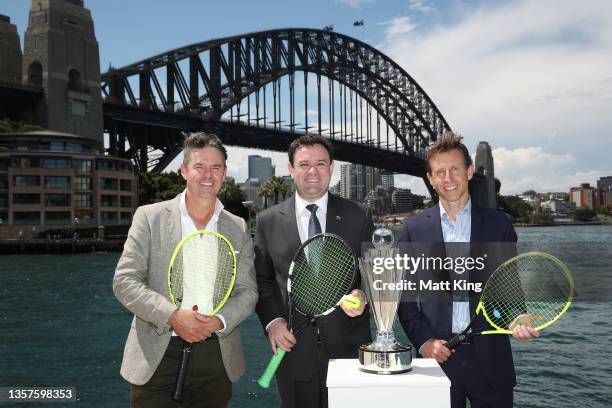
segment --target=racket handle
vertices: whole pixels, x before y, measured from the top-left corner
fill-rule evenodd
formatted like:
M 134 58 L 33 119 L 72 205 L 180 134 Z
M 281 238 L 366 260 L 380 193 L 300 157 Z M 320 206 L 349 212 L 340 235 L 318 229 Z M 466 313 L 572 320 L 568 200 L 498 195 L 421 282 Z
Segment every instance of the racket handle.
M 443 345 L 446 347 L 450 350 L 453 350 L 460 346 L 467 338 L 467 336 L 463 334 L 458 334 Z
M 258 381 L 258 384 L 263 388 L 268 388 L 270 385 L 272 379 L 285 354 L 284 350 L 280 348 L 277 348 L 277 354 L 272 357 L 266 368 L 264 372 Z
M 175 389 L 173 395 L 173 400 L 178 402 L 182 401 L 183 388 L 187 372 L 191 349 L 191 344 L 185 342 L 181 354 L 181 358 L 175 384 Z
M 342 302 L 343 306 L 349 309 L 359 309 L 361 306 L 361 300 L 358 296 L 350 295 L 346 295 L 345 297 L 344 295 Z

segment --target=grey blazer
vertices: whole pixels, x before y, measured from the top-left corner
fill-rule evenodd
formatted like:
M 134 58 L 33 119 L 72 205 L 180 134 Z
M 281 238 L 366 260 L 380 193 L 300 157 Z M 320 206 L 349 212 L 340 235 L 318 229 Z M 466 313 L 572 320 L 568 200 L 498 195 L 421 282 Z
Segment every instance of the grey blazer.
M 122 377 L 134 385 L 142 385 L 148 382 L 159 365 L 170 341 L 172 330 L 167 321 L 176 308 L 170 301 L 167 279 L 167 273 L 171 256 L 176 246 L 181 241 L 181 226 L 178 196 L 171 200 L 139 207 L 134 215 L 122 255 L 118 263 L 113 280 L 113 290 L 117 298 L 134 316 L 125 347 L 121 370 Z M 245 372 L 245 366 L 238 324 L 251 314 L 258 299 L 258 294 L 255 277 L 253 245 L 244 220 L 223 210 L 218 219 L 218 232 L 228 238 L 237 253 L 237 275 L 231 296 L 219 312 L 225 319 L 226 330 L 218 336 L 224 366 L 230 380 L 234 382 Z

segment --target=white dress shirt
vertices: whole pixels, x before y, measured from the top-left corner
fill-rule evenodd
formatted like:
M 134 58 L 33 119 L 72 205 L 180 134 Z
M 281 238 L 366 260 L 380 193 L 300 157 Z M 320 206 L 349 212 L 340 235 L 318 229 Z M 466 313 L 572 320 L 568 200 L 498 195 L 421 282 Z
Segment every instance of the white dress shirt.
M 326 232 L 326 222 L 327 206 L 329 198 L 329 193 L 327 192 L 320 198 L 312 203 L 307 201 L 300 197 L 296 190 L 295 197 L 295 206 L 296 224 L 297 224 L 300 241 L 303 244 L 308 238 L 308 229 L 311 213 L 305 206 L 316 203 L 317 207 L 316 215 L 320 224 L 322 233 Z M 284 318 L 278 317 L 273 319 L 267 324 L 265 329 L 267 331 L 271 324 L 276 321 Z
M 321 232 L 325 234 L 326 228 L 326 222 L 327 206 L 329 198 L 327 192 L 320 198 L 313 202 L 308 202 L 301 198 L 296 190 L 295 199 L 295 205 L 296 221 L 298 228 L 299 235 L 301 243 L 304 243 L 308 238 L 309 224 L 311 213 L 305 206 L 316 203 L 317 207 L 316 215 L 319 221 L 321 228 Z
M 179 195 L 179 209 L 181 220 L 181 239 L 192 233 L 198 230 L 198 229 L 190 216 L 189 216 L 186 205 L 186 190 Z M 220 200 L 217 197 L 214 212 L 204 229 L 218 232 L 218 223 L 219 217 L 224 207 Z M 191 310 L 193 304 L 197 304 L 198 300 L 190 300 L 188 292 L 187 291 L 184 295 L 183 301 L 180 309 Z M 221 321 L 223 325 L 222 329 L 217 332 L 222 333 L 225 329 L 226 325 L 225 320 L 221 314 L 215 314 Z M 189 279 L 189 275 L 185 274 L 184 279 Z M 173 332 L 173 336 L 177 335 Z

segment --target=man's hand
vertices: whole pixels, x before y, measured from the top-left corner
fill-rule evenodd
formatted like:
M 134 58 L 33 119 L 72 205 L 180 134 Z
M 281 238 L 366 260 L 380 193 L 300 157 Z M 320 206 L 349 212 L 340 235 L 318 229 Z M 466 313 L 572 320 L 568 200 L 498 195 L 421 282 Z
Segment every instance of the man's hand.
M 214 333 L 222 329 L 223 328 L 223 324 L 220 318 L 216 316 L 210 316 L 199 314 L 195 317 L 202 323 L 208 338 Z
M 514 339 L 521 341 L 525 341 L 530 339 L 539 337 L 539 332 L 534 328 L 528 325 L 516 325 L 512 331 L 512 335 Z
M 220 320 L 216 317 L 204 316 L 193 310 L 188 310 L 178 309 L 169 317 L 168 324 L 173 328 L 174 332 L 187 342 L 192 343 L 205 340 L 210 337 L 211 333 L 218 329 L 212 330 L 218 323 L 220 328 L 222 327 L 221 322 L 215 323 L 210 322 L 213 320 Z
M 440 364 L 445 362 L 451 357 L 455 350 L 450 350 L 443 345 L 447 342 L 439 339 L 430 339 L 421 345 L 420 353 L 423 357 L 428 358 L 433 358 Z
M 342 299 L 340 302 L 340 306 L 344 313 L 350 317 L 356 317 L 362 315 L 365 309 L 366 301 L 365 296 L 361 290 L 356 289 L 351 292 L 352 296 L 359 298 L 360 304 L 358 308 L 354 308 L 348 307 Z
M 286 352 L 290 352 L 293 347 L 297 341 L 295 337 L 287 328 L 287 322 L 283 319 L 277 319 L 271 323 L 267 330 L 268 334 L 268 338 L 273 352 L 275 355 L 277 347 L 281 348 Z

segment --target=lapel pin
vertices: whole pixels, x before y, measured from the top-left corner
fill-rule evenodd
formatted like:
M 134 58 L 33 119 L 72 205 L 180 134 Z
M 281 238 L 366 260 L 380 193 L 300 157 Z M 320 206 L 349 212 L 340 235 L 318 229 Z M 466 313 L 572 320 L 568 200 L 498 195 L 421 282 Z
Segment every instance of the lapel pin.
M 336 220 L 341 220 L 342 219 L 341 216 L 337 215 L 336 216 Z

